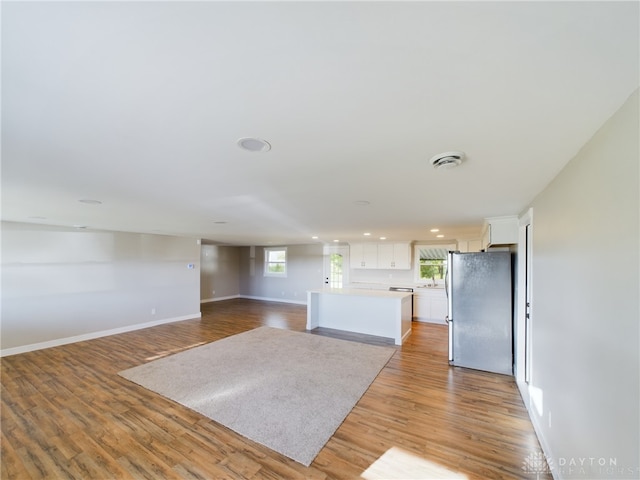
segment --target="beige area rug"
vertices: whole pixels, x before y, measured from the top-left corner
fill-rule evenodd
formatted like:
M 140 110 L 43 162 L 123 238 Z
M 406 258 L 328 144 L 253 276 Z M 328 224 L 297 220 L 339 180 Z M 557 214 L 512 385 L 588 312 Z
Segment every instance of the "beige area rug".
M 264 445 L 308 467 L 394 353 L 394 348 L 369 345 L 268 327 L 261 327 L 120 372 L 123 377 L 192 409 L 252 440 Z

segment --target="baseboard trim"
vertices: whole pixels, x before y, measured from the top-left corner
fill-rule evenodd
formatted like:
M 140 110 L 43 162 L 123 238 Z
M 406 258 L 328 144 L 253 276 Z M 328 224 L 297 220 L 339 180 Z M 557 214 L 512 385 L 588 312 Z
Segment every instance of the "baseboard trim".
M 408 338 L 411 334 L 412 332 L 410 328 L 402 337 L 400 343 L 401 346 Z
M 535 408 L 532 406 L 530 394 L 528 390 L 528 386 L 524 381 L 516 380 L 516 384 L 517 386 L 531 422 L 535 433 L 543 453 L 547 459 L 551 459 L 551 474 L 554 480 L 559 480 L 559 474 L 554 463 L 551 449 L 542 432 L 539 418 L 535 412 Z
M 121 327 L 79 335 L 42 342 L 0 350 L 0 357 L 9 356 L 58 346 L 90 340 L 103 337 L 142 329 L 169 323 L 201 318 L 201 312 L 183 316 L 175 317 Z
M 256 296 L 239 295 L 238 299 L 239 298 L 272 302 L 285 303 L 303 305 L 307 305 L 306 299 L 301 301 L 281 298 L 262 297 Z
M 232 296 L 214 297 L 216 298 L 201 299 L 200 303 L 202 304 L 205 303 L 209 303 L 219 301 L 241 298 L 241 296 L 239 295 L 230 295 Z

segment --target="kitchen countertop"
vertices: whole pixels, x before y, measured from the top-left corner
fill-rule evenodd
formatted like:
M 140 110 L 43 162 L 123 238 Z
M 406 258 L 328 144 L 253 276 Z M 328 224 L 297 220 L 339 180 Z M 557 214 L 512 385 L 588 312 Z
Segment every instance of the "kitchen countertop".
M 385 298 L 402 298 L 413 295 L 410 292 L 403 292 L 391 291 L 380 289 L 354 288 L 328 288 L 309 290 L 309 293 L 317 293 L 341 295 L 362 296 Z

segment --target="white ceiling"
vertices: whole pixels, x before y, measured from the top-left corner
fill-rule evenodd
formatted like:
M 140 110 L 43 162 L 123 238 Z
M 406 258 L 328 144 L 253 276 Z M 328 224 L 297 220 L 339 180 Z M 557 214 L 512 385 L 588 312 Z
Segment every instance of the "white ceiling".
M 322 241 L 362 239 L 364 231 L 393 240 L 433 240 L 430 228 L 439 227 L 446 238 L 478 238 L 483 218 L 520 213 L 639 85 L 639 3 L 585 2 L 144 2 L 2 2 L 2 220 L 60 225 L 83 225 L 89 228 L 192 236 L 215 242 L 242 245 L 313 243 L 312 234 Z M 434 170 L 428 161 L 433 155 L 450 150 L 466 151 L 467 161 L 454 170 Z M 240 137 L 261 137 L 272 144 L 271 152 L 245 152 L 235 144 Z M 79 199 L 98 199 L 102 205 L 82 204 Z

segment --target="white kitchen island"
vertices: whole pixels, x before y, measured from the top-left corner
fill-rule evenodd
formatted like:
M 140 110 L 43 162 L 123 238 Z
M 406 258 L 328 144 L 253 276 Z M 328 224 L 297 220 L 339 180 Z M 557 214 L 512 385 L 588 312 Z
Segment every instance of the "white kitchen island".
M 322 327 L 383 337 L 392 338 L 396 345 L 401 345 L 411 333 L 412 301 L 412 293 L 374 290 L 352 289 L 345 288 L 341 289 L 326 288 L 307 291 L 307 331 Z

